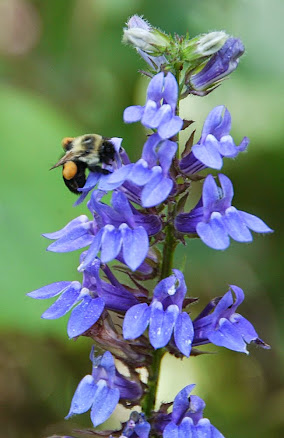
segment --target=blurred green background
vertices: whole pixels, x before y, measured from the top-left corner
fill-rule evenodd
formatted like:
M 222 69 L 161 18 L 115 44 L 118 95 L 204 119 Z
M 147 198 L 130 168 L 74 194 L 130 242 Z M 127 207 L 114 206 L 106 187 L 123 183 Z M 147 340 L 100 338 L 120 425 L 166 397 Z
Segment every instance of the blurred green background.
M 81 279 L 76 270 L 79 253 L 57 254 L 44 252 L 48 242 L 39 235 L 59 229 L 76 216 L 87 211 L 85 206 L 71 207 L 76 198 L 64 187 L 59 170 L 47 171 L 61 156 L 61 138 L 92 132 L 125 138 L 123 144 L 133 160 L 138 158 L 146 135 L 140 125 L 124 125 L 122 119 L 123 108 L 134 103 L 143 104 L 147 81 L 136 72 L 144 65 L 132 49 L 121 44 L 122 28 L 128 17 L 135 13 L 142 14 L 154 25 L 170 33 L 195 35 L 204 32 L 221 29 L 242 39 L 247 49 L 236 73 L 213 93 L 204 98 L 188 98 L 183 104 L 183 116 L 197 120 L 197 136 L 208 112 L 216 105 L 225 104 L 232 114 L 234 137 L 238 143 L 245 134 L 251 139 L 248 153 L 226 162 L 223 171 L 231 177 L 235 187 L 234 206 L 259 216 L 276 232 L 272 235 L 257 236 L 251 245 L 233 243 L 226 252 L 213 251 L 197 240 L 178 250 L 175 267 L 184 267 L 191 296 L 200 296 L 200 302 L 193 310 L 193 317 L 212 297 L 225 294 L 228 284 L 236 284 L 245 290 L 246 299 L 239 311 L 253 322 L 260 336 L 273 347 L 269 352 L 252 346 L 250 356 L 215 348 L 210 350 L 218 353 L 180 361 L 165 357 L 159 393 L 160 400 L 171 401 L 182 387 L 190 383 L 198 383 L 194 393 L 204 398 L 207 404 L 205 415 L 228 438 L 279 438 L 284 436 L 282 408 L 284 404 L 283 371 L 283 351 L 281 347 L 281 307 L 283 260 L 283 238 L 280 233 L 283 217 L 282 178 L 284 157 L 282 144 L 284 105 L 283 80 L 284 67 L 282 22 L 284 11 L 283 1 L 247 0 L 155 0 L 47 0 L 0 0 L 0 90 L 1 186 L 1 283 L 0 396 L 1 400 L 0 435 L 6 438 L 34 438 L 60 434 L 76 435 L 71 429 L 91 426 L 88 414 L 64 422 L 74 390 L 80 379 L 91 370 L 88 357 L 91 341 L 81 337 L 76 343 L 67 340 L 66 325 L 68 316 L 56 321 L 41 320 L 40 315 L 50 304 L 29 299 L 25 293 L 54 281 Z M 117 410 L 116 425 L 124 414 Z

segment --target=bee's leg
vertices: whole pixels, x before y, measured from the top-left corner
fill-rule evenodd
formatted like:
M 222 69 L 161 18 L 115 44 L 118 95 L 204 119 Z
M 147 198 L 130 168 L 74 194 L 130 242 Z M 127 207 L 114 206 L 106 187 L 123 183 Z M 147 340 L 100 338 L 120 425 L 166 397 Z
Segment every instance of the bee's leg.
M 111 172 L 106 169 L 101 168 L 99 165 L 89 165 L 88 168 L 90 171 L 95 172 L 102 174 L 108 174 Z

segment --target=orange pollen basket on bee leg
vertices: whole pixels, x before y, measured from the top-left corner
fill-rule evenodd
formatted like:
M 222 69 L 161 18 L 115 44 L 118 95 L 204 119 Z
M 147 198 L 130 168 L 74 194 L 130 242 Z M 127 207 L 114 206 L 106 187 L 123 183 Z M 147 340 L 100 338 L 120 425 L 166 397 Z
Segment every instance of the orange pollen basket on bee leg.
M 63 165 L 63 169 L 62 173 L 64 178 L 67 180 L 71 180 L 76 175 L 77 171 L 77 165 L 72 161 L 68 161 Z
M 65 137 L 64 139 L 63 137 L 62 144 L 63 148 L 66 149 L 68 144 L 74 140 L 74 138 L 69 137 Z

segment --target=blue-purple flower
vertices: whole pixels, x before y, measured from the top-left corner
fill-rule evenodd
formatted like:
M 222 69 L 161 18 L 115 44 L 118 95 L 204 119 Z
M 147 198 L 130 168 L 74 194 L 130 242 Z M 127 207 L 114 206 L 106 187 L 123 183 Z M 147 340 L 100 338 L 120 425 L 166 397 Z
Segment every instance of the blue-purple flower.
M 29 296 L 35 299 L 46 299 L 55 297 L 59 295 L 59 297 L 42 315 L 42 319 L 56 319 L 62 317 L 72 309 L 67 328 L 68 337 L 72 338 L 82 334 L 96 323 L 102 314 L 104 309 L 112 310 L 121 313 L 123 313 L 138 302 L 134 295 L 117 282 L 114 286 L 100 279 L 99 274 L 100 263 L 97 259 L 88 270 L 84 271 L 82 284 L 77 281 L 60 281 L 43 287 L 27 294 Z
M 202 200 L 188 213 L 181 213 L 176 217 L 175 224 L 176 229 L 183 233 L 197 233 L 198 235 L 205 244 L 214 249 L 223 250 L 227 248 L 230 244 L 230 237 L 239 242 L 251 242 L 253 239 L 250 229 L 255 232 L 262 233 L 269 233 L 273 231 L 260 219 L 253 215 L 236 209 L 231 204 L 234 193 L 232 184 L 229 178 L 222 174 L 219 174 L 219 180 L 222 188 L 218 187 L 212 175 L 208 175 L 205 180 L 203 187 Z
M 179 392 L 175 398 L 172 412 L 168 418 L 168 423 L 163 431 L 163 438 L 224 438 L 222 434 L 213 426 L 207 418 L 203 418 L 203 409 L 205 408 L 205 404 L 203 400 L 197 396 L 190 394 L 195 385 L 188 385 Z
M 193 145 L 190 153 L 181 160 L 179 166 L 182 172 L 188 174 L 193 174 L 207 167 L 217 169 L 221 169 L 223 165 L 223 157 L 228 158 L 234 158 L 241 152 L 246 151 L 249 141 L 248 137 L 244 137 L 239 146 L 236 146 L 233 139 L 230 134 L 231 126 L 231 116 L 228 110 L 222 105 L 214 108 L 209 114 L 204 124 L 201 137 L 197 144 Z
M 123 115 L 125 123 L 130 123 L 140 121 L 145 127 L 153 129 L 157 131 L 161 139 L 169 139 L 181 130 L 183 123 L 182 119 L 175 115 L 178 96 L 178 85 L 176 79 L 171 72 L 166 75 L 162 72 L 160 72 L 151 79 L 147 91 L 147 100 L 145 106 L 136 105 L 126 108 Z
M 81 414 L 91 409 L 91 419 L 95 427 L 107 420 L 110 416 L 121 399 L 130 401 L 137 400 L 142 396 L 142 388 L 138 382 L 127 379 L 120 374 L 116 369 L 113 357 L 110 352 L 106 351 L 103 356 L 95 357 L 93 348 L 90 357 L 93 364 L 91 375 L 86 375 L 79 384 L 72 399 L 70 410 L 66 418 L 67 419 L 76 414 Z
M 238 66 L 240 56 L 242 56 L 245 50 L 243 44 L 239 39 L 231 37 L 227 39 L 227 40 L 221 49 L 211 57 L 209 61 L 205 63 L 204 67 L 196 73 L 190 76 L 189 87 L 197 91 L 203 91 L 214 88 L 225 77 L 232 73 Z
M 232 350 L 248 354 L 247 345 L 253 342 L 264 348 L 271 348 L 261 340 L 250 322 L 245 318 L 236 312 L 237 307 L 244 301 L 244 293 L 242 289 L 236 286 L 232 285 L 230 287 L 235 295 L 235 302 L 232 293 L 230 290 L 219 300 L 212 300 L 193 322 L 194 330 L 194 335 L 193 346 L 205 344 L 210 342 L 218 346 L 225 347 Z
M 150 305 L 143 303 L 132 306 L 125 314 L 123 326 L 123 335 L 125 339 L 135 339 L 142 335 L 149 324 L 149 337 L 151 345 L 156 349 L 166 346 L 169 342 L 173 334 L 174 341 L 177 348 L 187 357 L 190 355 L 192 339 L 193 339 L 193 327 L 192 322 L 189 316 L 186 312 L 182 312 L 183 301 L 187 290 L 183 275 L 178 269 L 173 269 L 173 275 L 160 281 L 155 288 L 153 292 L 153 298 Z
M 54 252 L 65 252 L 77 250 L 89 245 L 90 247 L 85 258 L 78 268 L 80 272 L 92 264 L 99 251 L 101 251 L 100 259 L 103 263 L 107 263 L 117 257 L 121 250 L 124 262 L 134 271 L 139 267 L 146 257 L 149 247 L 149 236 L 153 235 L 160 231 L 161 227 L 160 219 L 154 215 L 146 215 L 141 213 L 132 206 L 122 192 L 114 192 L 112 198 L 112 207 L 100 201 L 103 192 L 94 191 L 90 200 L 88 206 L 94 217 L 93 222 L 88 220 L 87 216 L 80 216 L 72 221 L 60 231 L 43 235 L 50 239 L 57 239 L 47 249 Z

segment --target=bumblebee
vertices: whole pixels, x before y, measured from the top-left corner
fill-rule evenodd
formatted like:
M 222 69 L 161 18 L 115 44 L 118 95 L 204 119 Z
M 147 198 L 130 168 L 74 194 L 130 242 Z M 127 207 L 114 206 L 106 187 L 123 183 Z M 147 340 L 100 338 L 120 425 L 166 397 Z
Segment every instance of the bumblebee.
M 100 164 L 105 164 L 109 165 L 115 158 L 115 149 L 113 144 L 110 139 L 101 136 L 97 134 L 87 134 L 74 138 L 65 138 L 62 140 L 62 144 L 65 154 L 51 169 L 61 166 L 63 166 L 62 174 L 64 182 L 70 191 L 76 194 L 80 194 L 77 189 L 84 187 L 86 180 L 86 168 L 93 172 L 99 172 L 104 174 L 110 172 L 107 170 L 102 168 Z

